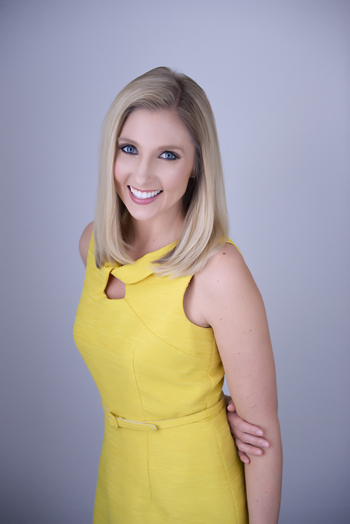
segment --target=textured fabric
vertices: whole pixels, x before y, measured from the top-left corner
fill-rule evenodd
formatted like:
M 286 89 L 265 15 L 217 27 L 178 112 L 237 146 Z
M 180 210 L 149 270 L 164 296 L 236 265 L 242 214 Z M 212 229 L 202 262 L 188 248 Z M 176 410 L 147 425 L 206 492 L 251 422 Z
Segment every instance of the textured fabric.
M 174 243 L 141 258 L 132 264 L 122 266 L 106 264 L 100 269 L 96 268 L 94 257 L 94 241 L 92 236 L 90 243 L 85 280 L 74 326 L 75 341 L 99 389 L 105 413 L 105 431 L 100 460 L 94 512 L 94 524 L 147 524 L 170 523 L 195 524 L 244 524 L 248 523 L 243 467 L 238 457 L 226 417 L 224 401 L 215 414 L 190 423 L 156 429 L 135 423 L 121 427 L 115 422 L 118 417 L 132 421 L 153 421 L 180 418 L 205 410 L 218 403 L 222 397 L 224 371 L 216 345 L 212 329 L 196 326 L 187 319 L 183 309 L 183 296 L 192 277 L 169 278 L 155 276 L 149 264 L 174 247 Z M 110 273 L 126 284 L 126 294 L 124 299 L 109 299 L 105 293 Z

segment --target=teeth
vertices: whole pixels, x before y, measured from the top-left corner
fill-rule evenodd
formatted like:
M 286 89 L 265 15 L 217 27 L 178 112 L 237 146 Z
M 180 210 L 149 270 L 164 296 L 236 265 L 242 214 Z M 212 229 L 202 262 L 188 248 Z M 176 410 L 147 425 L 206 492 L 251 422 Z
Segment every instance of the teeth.
M 133 188 L 132 186 L 129 186 L 130 190 L 134 196 L 140 199 L 146 199 L 151 198 L 157 195 L 162 191 L 160 190 L 149 192 L 142 192 Z

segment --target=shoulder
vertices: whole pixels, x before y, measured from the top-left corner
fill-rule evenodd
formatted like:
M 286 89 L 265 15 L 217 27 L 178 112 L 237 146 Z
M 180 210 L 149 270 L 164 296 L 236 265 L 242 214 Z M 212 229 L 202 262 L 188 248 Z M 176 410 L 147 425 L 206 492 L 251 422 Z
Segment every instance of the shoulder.
M 250 273 L 241 253 L 239 251 L 233 244 L 226 243 L 220 250 L 211 257 L 209 259 L 204 268 L 200 272 L 196 274 L 196 279 L 201 282 L 202 286 L 209 291 L 212 291 L 225 285 L 229 281 L 241 278 L 245 274 Z
M 80 254 L 85 266 L 86 266 L 87 260 L 90 241 L 92 235 L 93 229 L 93 222 L 90 222 L 85 228 L 80 238 L 79 243 L 79 250 Z
M 203 299 L 203 315 L 209 324 L 212 325 L 216 317 L 222 318 L 226 311 L 236 314 L 242 309 L 243 304 L 247 304 L 250 306 L 257 302 L 261 302 L 261 295 L 241 253 L 233 244 L 226 243 L 218 252 L 209 259 L 205 267 L 196 276 L 197 284 L 201 290 Z

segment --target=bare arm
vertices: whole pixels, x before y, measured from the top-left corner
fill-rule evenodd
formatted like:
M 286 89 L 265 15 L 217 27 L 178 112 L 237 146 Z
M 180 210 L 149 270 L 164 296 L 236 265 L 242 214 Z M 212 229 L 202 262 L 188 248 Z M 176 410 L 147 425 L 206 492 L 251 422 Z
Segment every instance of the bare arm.
M 87 225 L 82 234 L 79 241 L 79 251 L 84 264 L 86 266 L 90 241 L 93 229 L 93 222 L 92 222 Z
M 198 274 L 203 292 L 202 313 L 208 324 L 212 326 L 225 371 L 230 394 L 234 398 L 237 411 L 242 418 L 261 427 L 265 437 L 270 442 L 270 446 L 261 457 L 251 456 L 251 462 L 245 466 L 248 507 L 250 524 L 277 524 L 280 504 L 282 468 L 282 451 L 277 410 L 277 392 L 274 361 L 265 310 L 260 293 L 242 257 L 233 245 L 227 245 L 224 249 L 212 258 L 202 272 Z
M 250 424 L 239 416 L 232 399 L 229 395 L 225 395 L 226 411 L 227 420 L 238 451 L 238 455 L 243 463 L 248 464 L 250 463 L 249 455 L 263 456 L 265 449 L 270 447 L 270 443 L 264 437 L 264 433 L 260 427 Z

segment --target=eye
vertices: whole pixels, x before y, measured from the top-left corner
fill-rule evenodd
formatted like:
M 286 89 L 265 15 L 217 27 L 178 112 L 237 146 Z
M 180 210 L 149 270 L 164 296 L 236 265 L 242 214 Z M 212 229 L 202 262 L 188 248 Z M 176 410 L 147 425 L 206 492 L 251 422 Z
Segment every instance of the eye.
M 136 154 L 136 148 L 134 146 L 128 144 L 121 146 L 119 149 L 123 151 L 124 153 L 129 154 Z
M 179 158 L 176 154 L 170 151 L 165 151 L 159 156 L 167 160 L 174 160 Z

